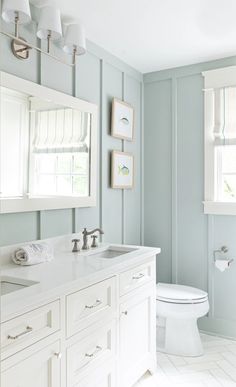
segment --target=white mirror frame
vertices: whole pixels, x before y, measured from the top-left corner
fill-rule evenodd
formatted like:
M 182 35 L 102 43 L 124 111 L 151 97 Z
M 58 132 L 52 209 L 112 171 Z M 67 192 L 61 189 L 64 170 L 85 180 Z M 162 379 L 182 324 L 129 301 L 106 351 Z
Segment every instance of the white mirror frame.
M 90 178 L 90 196 L 86 197 L 68 197 L 64 196 L 56 197 L 31 197 L 29 196 L 21 198 L 0 198 L 0 213 L 7 213 L 26 212 L 42 210 L 64 209 L 68 208 L 91 207 L 97 206 L 96 205 L 97 173 L 97 158 L 98 154 L 97 149 L 97 135 L 98 113 L 98 107 L 94 104 L 68 95 L 46 87 L 37 84 L 17 77 L 4 72 L 0 72 L 0 86 L 15 90 L 19 92 L 23 92 L 32 96 L 53 101 L 54 103 L 63 105 L 83 112 L 90 113 L 92 117 L 91 130 L 91 155 Z

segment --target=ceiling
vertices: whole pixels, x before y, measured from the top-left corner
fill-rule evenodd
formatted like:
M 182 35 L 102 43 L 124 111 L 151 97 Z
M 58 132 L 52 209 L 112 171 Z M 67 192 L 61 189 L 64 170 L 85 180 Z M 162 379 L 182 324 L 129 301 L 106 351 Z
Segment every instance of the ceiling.
M 80 19 L 85 26 L 87 38 L 91 41 L 102 47 L 122 60 L 143 73 L 200 62 L 229 56 L 236 55 L 236 0 L 66 0 L 53 0 L 60 8 L 67 21 L 67 16 L 72 19 Z M 49 0 L 32 0 L 31 2 L 37 5 L 47 2 Z

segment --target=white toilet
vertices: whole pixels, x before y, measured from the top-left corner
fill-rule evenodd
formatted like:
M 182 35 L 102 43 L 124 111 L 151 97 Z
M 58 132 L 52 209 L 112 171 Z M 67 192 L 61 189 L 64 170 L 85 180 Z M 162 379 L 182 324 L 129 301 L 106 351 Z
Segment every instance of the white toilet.
M 158 283 L 157 286 L 156 296 L 157 330 L 157 350 L 165 353 L 184 356 L 201 356 L 203 353 L 203 349 L 197 323 L 197 319 L 207 314 L 209 310 L 208 294 L 204 291 L 192 287 L 170 284 Z

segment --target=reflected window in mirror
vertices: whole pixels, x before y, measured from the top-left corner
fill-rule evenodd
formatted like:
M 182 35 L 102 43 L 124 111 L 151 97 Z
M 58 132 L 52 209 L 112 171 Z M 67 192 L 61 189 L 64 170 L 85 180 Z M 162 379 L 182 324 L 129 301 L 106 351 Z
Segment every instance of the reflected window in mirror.
M 30 192 L 34 196 L 77 196 L 84 197 L 89 196 L 90 192 L 90 148 L 91 126 L 91 119 L 90 114 L 67 108 L 55 107 L 48 109 L 44 109 L 40 107 L 41 103 L 34 100 L 31 103 L 31 124 L 30 171 Z
M 29 103 L 28 96 L 22 93 L 18 92 L 3 87 L 1 88 L 0 135 L 0 187 L 1 197 L 9 198 L 22 197 L 27 193 L 27 171 L 28 155 L 29 133 Z
M 90 195 L 91 140 L 91 114 L 77 110 L 53 104 L 49 101 L 43 101 L 35 97 L 31 97 L 23 93 L 1 87 L 1 115 L 0 138 L 0 190 L 2 198 L 38 197 L 63 196 L 86 197 Z

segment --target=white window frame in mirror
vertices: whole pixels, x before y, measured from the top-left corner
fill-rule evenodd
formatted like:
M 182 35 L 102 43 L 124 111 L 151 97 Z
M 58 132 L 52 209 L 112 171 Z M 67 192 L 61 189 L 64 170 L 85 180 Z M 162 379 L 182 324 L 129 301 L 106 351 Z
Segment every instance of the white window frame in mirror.
M 96 206 L 97 176 L 97 156 L 98 158 L 97 145 L 98 107 L 94 104 L 71 96 L 32 82 L 4 72 L 0 72 L 0 86 L 4 87 L 42 99 L 46 99 L 52 101 L 56 104 L 65 106 L 74 109 L 91 114 L 91 150 L 90 159 L 91 163 L 90 170 L 90 195 L 86 197 L 63 196 L 55 197 L 33 197 L 29 195 L 21 198 L 0 198 L 0 213 L 7 213 L 26 212 L 43 210 L 64 209 L 69 208 L 92 207 Z

